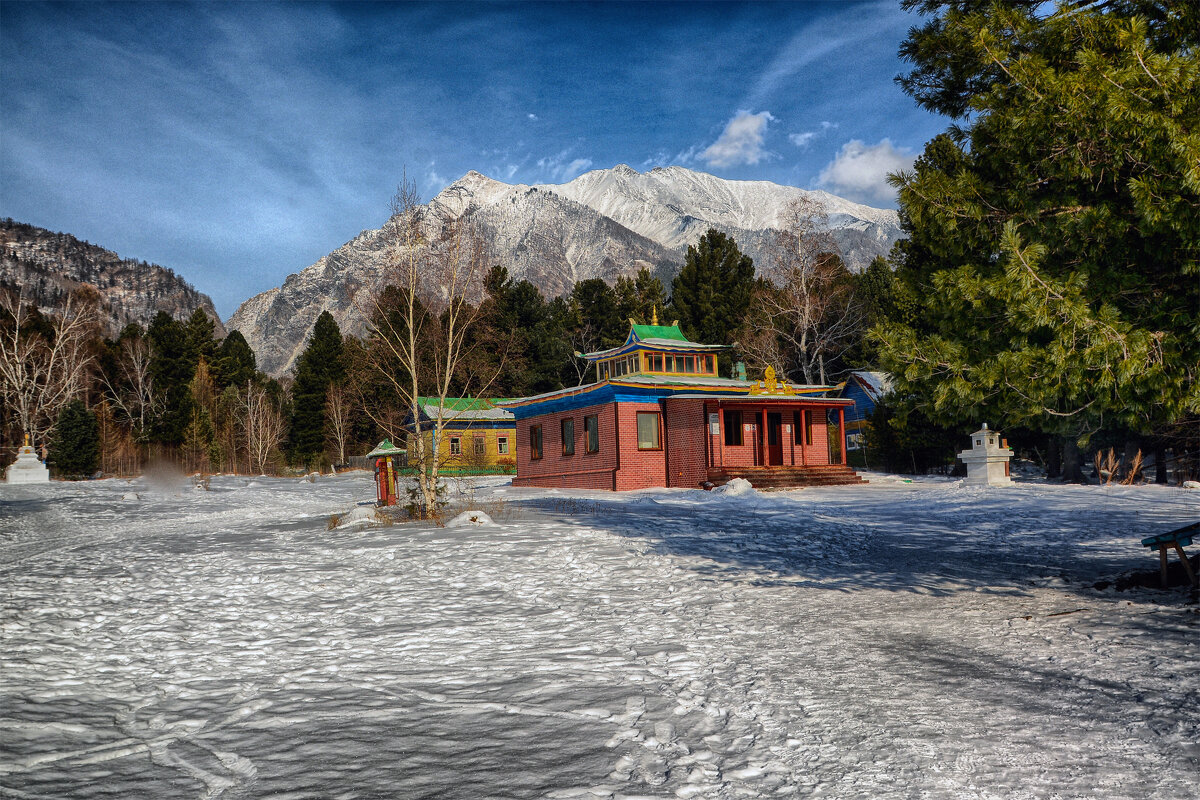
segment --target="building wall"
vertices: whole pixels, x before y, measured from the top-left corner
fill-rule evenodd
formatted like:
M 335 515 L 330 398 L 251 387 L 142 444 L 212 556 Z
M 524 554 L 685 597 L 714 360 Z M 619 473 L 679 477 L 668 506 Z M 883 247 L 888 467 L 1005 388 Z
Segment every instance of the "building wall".
M 514 470 L 516 465 L 515 447 L 516 443 L 516 425 L 504 428 L 445 428 L 440 435 L 438 447 L 439 461 L 443 466 L 451 469 L 469 471 L 473 468 L 493 471 L 499 469 Z M 451 438 L 460 437 L 462 450 L 461 455 L 451 455 Z M 474 442 L 476 437 L 483 437 L 485 444 L 485 452 L 481 455 L 474 454 Z M 498 441 L 501 437 L 507 437 L 509 453 L 499 454 Z M 422 433 L 428 443 L 432 441 L 433 432 Z
M 614 474 L 617 464 L 615 403 L 590 406 L 565 412 L 542 415 L 517 421 L 516 435 L 517 475 L 513 482 L 515 486 L 560 487 L 613 490 L 615 485 Z M 600 447 L 599 452 L 590 454 L 586 452 L 584 417 L 595 414 L 598 418 Z M 561 421 L 564 417 L 573 419 L 575 428 L 575 455 L 563 456 Z M 543 432 L 543 459 L 530 460 L 530 428 L 541 424 Z
M 710 436 L 707 426 L 704 401 L 695 399 L 668 399 L 664 401 L 665 411 L 664 423 L 667 449 L 666 466 L 667 485 L 674 487 L 697 488 L 707 479 L 707 448 Z
M 615 489 L 619 491 L 666 486 L 666 449 L 642 451 L 638 449 L 637 436 L 637 412 L 654 412 L 660 414 L 660 444 L 664 444 L 664 432 L 665 424 L 661 419 L 662 406 L 656 402 L 643 403 L 623 402 L 616 404 L 618 410 L 620 447 L 620 462 L 616 477 Z
M 637 412 L 662 412 L 657 402 L 641 403 L 622 402 L 597 405 L 517 421 L 517 475 L 514 486 L 561 487 L 626 491 L 633 489 L 666 486 L 665 450 L 641 451 L 637 445 Z M 584 418 L 594 414 L 599 418 L 599 452 L 587 454 Z M 575 454 L 563 455 L 562 419 L 574 419 L 575 437 Z M 535 425 L 542 425 L 543 458 L 531 460 L 530 430 Z M 660 443 L 665 437 L 665 431 L 660 429 Z
M 720 435 L 708 435 L 714 467 L 726 466 L 741 467 L 761 466 L 763 462 L 758 437 L 762 421 L 762 407 L 745 406 L 741 407 L 727 404 L 723 406 L 724 412 L 737 411 L 742 412 L 743 441 L 741 445 L 724 445 L 724 426 Z M 793 408 L 781 409 L 783 426 L 781 433 L 783 466 L 820 465 L 829 464 L 829 430 L 826 420 L 826 408 L 809 408 L 812 418 L 812 444 L 802 446 L 795 443 Z

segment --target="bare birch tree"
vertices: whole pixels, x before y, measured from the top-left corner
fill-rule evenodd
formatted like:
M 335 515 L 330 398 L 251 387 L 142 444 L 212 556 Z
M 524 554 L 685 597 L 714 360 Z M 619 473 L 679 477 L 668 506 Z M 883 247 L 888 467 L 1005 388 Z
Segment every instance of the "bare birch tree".
M 371 321 L 368 367 L 391 396 L 391 404 L 363 403 L 368 413 L 389 435 L 398 438 L 397 421 L 403 418 L 408 441 L 409 465 L 415 467 L 417 487 L 414 508 L 420 518 L 429 518 L 437 514 L 439 471 L 450 455 L 439 451 L 438 443 L 452 415 L 445 402 L 455 388 L 460 396 L 478 397 L 487 391 L 500 367 L 494 364 L 489 374 L 479 374 L 472 367 L 488 360 L 470 358 L 470 330 L 478 318 L 483 279 L 487 265 L 482 236 L 468 221 L 460 218 L 440 219 L 429 217 L 414 186 L 406 177 L 390 203 L 390 218 L 385 227 L 389 241 L 386 286 L 366 301 L 364 313 Z
M 30 327 L 31 315 L 23 294 L 0 290 L 0 375 L 0 397 L 10 409 L 22 431 L 30 437 L 31 444 L 44 450 L 51 430 L 60 410 L 85 390 L 94 355 L 91 344 L 97 332 L 97 302 L 94 296 L 83 293 L 68 294 L 60 313 L 48 319 L 50 330 L 48 334 Z
M 784 211 L 774 248 L 774 258 L 763 265 L 764 282 L 756 289 L 749 321 L 740 338 L 741 347 L 751 357 L 765 364 L 777 364 L 787 372 L 799 374 L 808 385 L 827 382 L 826 360 L 837 352 L 838 347 L 862 327 L 864 319 L 841 261 L 839 246 L 828 228 L 826 215 L 819 204 L 804 197 L 791 202 Z
M 346 464 L 346 447 L 353 416 L 353 404 L 351 392 L 343 385 L 331 383 L 327 389 L 325 407 L 326 433 L 328 442 L 337 451 L 337 464 Z
M 110 376 L 101 371 L 100 378 L 105 396 L 115 411 L 130 427 L 134 440 L 140 443 L 147 442 L 151 422 L 161 412 L 163 400 L 155 394 L 150 369 L 152 354 L 151 345 L 146 335 L 128 337 L 122 340 L 116 360 L 117 375 Z
M 269 461 L 283 440 L 286 430 L 286 422 L 280 410 L 265 388 L 247 380 L 245 389 L 238 392 L 239 405 L 237 419 L 241 431 L 250 473 L 264 473 Z

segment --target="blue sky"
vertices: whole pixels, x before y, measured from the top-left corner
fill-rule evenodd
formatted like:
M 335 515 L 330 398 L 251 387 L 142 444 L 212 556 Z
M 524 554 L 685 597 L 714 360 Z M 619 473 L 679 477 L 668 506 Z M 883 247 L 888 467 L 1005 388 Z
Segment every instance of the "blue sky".
M 388 201 L 406 170 L 426 199 L 471 169 L 510 183 L 564 182 L 586 171 L 625 163 L 639 170 L 675 164 L 733 179 L 760 179 L 829 191 L 873 205 L 894 207 L 894 194 L 881 182 L 886 171 L 906 164 L 947 122 L 920 110 L 891 80 L 905 68 L 895 54 L 914 18 L 892 2 L 837 3 L 421 4 L 43 4 L 0 3 L 0 215 L 78 236 L 127 256 L 170 266 L 211 297 L 225 318 L 247 297 L 272 287 L 386 217 Z

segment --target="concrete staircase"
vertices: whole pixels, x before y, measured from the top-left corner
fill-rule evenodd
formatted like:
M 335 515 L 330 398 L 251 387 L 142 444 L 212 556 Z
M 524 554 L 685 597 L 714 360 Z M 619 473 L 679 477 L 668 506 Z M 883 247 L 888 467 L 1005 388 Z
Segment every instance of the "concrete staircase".
M 789 467 L 776 466 L 768 467 L 728 467 L 708 470 L 708 481 L 720 486 L 734 478 L 742 478 L 748 481 L 757 489 L 774 489 L 857 484 L 868 482 L 844 464 Z

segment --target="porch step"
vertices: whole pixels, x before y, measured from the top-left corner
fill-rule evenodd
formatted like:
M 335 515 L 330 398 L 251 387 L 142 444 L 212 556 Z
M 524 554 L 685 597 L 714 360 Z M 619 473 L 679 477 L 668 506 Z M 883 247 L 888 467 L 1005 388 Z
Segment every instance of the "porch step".
M 735 478 L 745 479 L 758 489 L 790 488 L 859 484 L 868 482 L 847 466 L 835 464 L 798 467 L 728 467 L 708 470 L 708 480 L 717 485 L 722 485 Z

